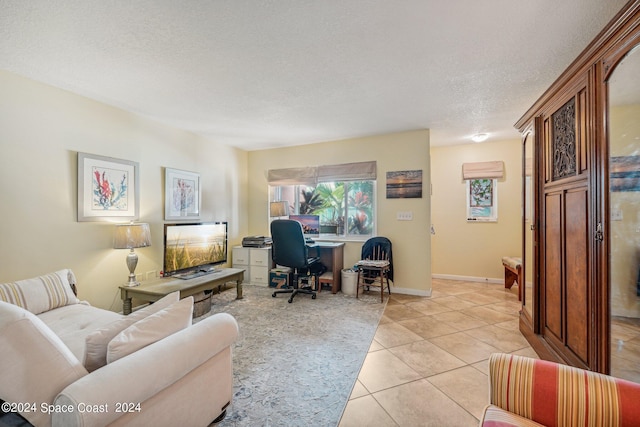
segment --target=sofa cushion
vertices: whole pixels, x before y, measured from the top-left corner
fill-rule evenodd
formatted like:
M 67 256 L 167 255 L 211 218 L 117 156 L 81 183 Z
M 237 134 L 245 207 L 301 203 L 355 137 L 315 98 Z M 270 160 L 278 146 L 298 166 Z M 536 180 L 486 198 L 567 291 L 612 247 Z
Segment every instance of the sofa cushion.
M 110 341 L 123 330 L 140 320 L 167 307 L 175 302 L 179 301 L 179 291 L 176 291 L 151 304 L 107 325 L 87 335 L 85 341 L 85 352 L 82 360 L 86 369 L 91 372 L 105 365 L 106 364 L 107 348 Z
M 57 336 L 34 314 L 18 306 L 0 300 L 0 397 L 9 402 L 33 402 L 37 404 L 36 410 L 21 413 L 30 423 L 37 426 L 50 424 L 50 414 L 40 410 L 41 403 L 52 403 L 56 395 L 67 386 L 87 374 L 85 368 Z
M 64 343 L 79 360 L 83 362 L 85 351 L 86 341 L 86 337 L 95 331 L 124 317 L 123 315 L 111 311 L 93 307 L 84 301 L 80 303 L 66 306 L 39 314 L 38 316 Z
M 75 304 L 79 302 L 75 295 L 70 283 L 75 282 L 73 274 L 70 269 L 64 269 L 59 271 L 34 278 L 22 280 L 16 282 L 0 284 L 0 300 L 19 306 L 29 311 L 34 314 L 40 314 L 40 313 L 71 304 Z
M 543 425 L 536 422 L 500 408 L 494 405 L 488 405 L 485 409 L 480 424 L 483 427 L 544 427 Z
M 193 305 L 193 297 L 190 296 L 175 303 L 166 308 L 138 321 L 121 332 L 109 342 L 107 354 L 107 363 L 111 363 L 138 350 L 188 327 L 192 325 Z
M 490 356 L 489 365 L 490 403 L 508 411 L 550 427 L 562 427 L 570 425 L 591 426 L 620 426 L 637 425 L 640 418 L 640 384 L 562 364 L 510 354 L 495 353 Z

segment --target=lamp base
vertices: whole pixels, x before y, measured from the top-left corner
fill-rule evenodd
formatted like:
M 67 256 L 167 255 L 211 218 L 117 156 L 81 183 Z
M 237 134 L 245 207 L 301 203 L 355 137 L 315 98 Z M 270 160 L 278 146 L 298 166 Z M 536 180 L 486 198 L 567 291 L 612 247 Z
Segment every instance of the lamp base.
M 129 271 L 128 282 L 124 285 L 130 287 L 134 287 L 140 285 L 140 282 L 136 281 L 135 270 L 138 261 L 138 257 L 133 248 L 131 250 L 127 257 L 126 261 Z

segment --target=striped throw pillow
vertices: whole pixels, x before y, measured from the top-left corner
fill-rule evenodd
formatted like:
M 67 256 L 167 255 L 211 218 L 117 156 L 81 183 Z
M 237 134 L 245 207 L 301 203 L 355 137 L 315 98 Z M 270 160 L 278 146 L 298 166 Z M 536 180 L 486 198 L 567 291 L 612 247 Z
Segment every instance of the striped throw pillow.
M 64 306 L 80 302 L 73 292 L 71 283 L 75 284 L 75 279 L 73 273 L 68 269 L 64 269 L 59 271 L 34 278 L 22 280 L 17 282 L 0 284 L 0 300 L 19 306 L 27 310 L 36 315 L 40 313 Z

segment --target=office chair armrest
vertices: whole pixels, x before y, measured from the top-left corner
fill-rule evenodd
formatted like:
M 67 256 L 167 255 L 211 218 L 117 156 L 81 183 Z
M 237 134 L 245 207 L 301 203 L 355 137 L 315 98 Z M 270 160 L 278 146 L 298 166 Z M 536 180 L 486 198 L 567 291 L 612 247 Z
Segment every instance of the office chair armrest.
M 309 257 L 319 258 L 320 256 L 320 246 L 316 243 L 312 243 L 310 244 L 306 244 L 308 251 L 309 252 L 309 250 L 315 249 L 315 255 L 313 255 L 313 256 L 309 253 Z

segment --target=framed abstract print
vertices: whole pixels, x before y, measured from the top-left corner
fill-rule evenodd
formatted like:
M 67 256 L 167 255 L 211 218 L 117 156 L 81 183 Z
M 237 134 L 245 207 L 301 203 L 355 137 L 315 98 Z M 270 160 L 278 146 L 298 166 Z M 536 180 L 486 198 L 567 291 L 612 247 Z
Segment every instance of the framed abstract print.
M 200 176 L 198 173 L 168 168 L 165 168 L 165 220 L 200 219 L 200 203 L 201 199 Z
M 133 221 L 139 218 L 139 166 L 137 162 L 83 153 L 78 153 L 78 221 Z

